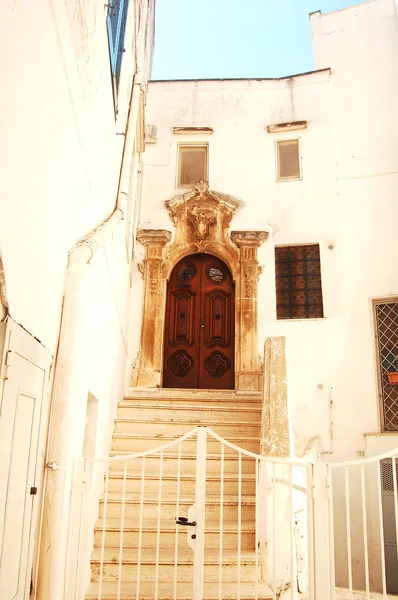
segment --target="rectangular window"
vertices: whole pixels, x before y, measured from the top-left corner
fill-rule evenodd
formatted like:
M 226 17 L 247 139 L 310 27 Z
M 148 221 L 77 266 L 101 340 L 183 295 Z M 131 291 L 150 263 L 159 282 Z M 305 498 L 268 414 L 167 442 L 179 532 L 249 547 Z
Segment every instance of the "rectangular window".
M 378 301 L 374 303 L 379 370 L 379 376 L 383 429 L 385 431 L 398 431 L 398 298 L 395 298 L 390 301 Z
M 323 310 L 319 244 L 310 245 L 275 247 L 277 318 L 283 319 L 323 318 Z
M 208 175 L 208 149 L 207 145 L 197 146 L 179 146 L 178 159 L 178 178 L 177 187 L 182 187 L 187 188 L 192 187 L 198 181 L 202 179 L 207 181 Z
M 277 181 L 284 181 L 301 179 L 300 150 L 299 141 L 297 138 L 292 140 L 288 140 L 278 141 L 276 145 L 277 151 Z
M 119 84 L 122 59 L 124 47 L 124 42 L 127 19 L 129 0 L 109 0 L 108 4 L 107 19 L 108 42 L 109 46 L 111 71 L 112 75 L 114 99 L 116 104 L 117 95 Z

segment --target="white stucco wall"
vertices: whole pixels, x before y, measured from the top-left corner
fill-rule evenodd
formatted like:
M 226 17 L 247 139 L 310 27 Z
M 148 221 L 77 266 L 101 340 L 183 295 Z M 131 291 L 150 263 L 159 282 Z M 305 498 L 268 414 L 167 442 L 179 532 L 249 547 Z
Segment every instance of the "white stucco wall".
M 371 298 L 398 294 L 398 275 L 394 258 L 398 255 L 398 240 L 395 234 L 398 156 L 397 123 L 393 100 L 398 91 L 397 63 L 398 21 L 392 0 L 377 0 L 326 16 L 316 13 L 312 16 L 316 64 L 322 71 L 280 80 L 233 80 L 154 82 L 150 84 L 147 120 L 158 127 L 157 144 L 148 147 L 145 155 L 141 227 L 173 229 L 163 202 L 176 194 L 177 143 L 209 143 L 209 188 L 237 197 L 241 202 L 230 229 L 268 229 L 272 234 L 259 251 L 259 260 L 265 267 L 259 283 L 259 350 L 267 336 L 287 336 L 288 383 L 297 454 L 309 453 L 311 443 L 314 453 L 330 449 L 329 401 L 333 399 L 334 441 L 335 458 L 356 458 L 357 451 L 365 449 L 364 432 L 380 430 L 379 421 L 371 307 Z M 274 245 L 320 243 L 325 319 L 276 321 L 274 255 Z M 275 140 L 300 137 L 303 177 L 301 181 L 279 182 L 275 180 Z M 306 119 L 308 126 L 305 130 L 273 134 L 266 133 L 266 125 Z M 173 126 L 206 126 L 215 129 L 212 135 L 173 135 Z M 328 28 L 335 30 L 333 42 L 329 40 Z M 366 44 L 371 35 L 373 44 Z
M 328 461 L 350 460 L 395 448 L 396 436 L 381 433 L 372 308 L 372 299 L 398 296 L 398 237 L 395 230 L 398 219 L 398 120 L 394 100 L 398 94 L 398 19 L 394 0 L 371 0 L 365 4 L 326 15 L 315 13 L 311 16 L 317 72 L 279 80 L 230 80 L 151 82 L 146 120 L 158 127 L 157 143 L 147 148 L 144 164 L 143 200 L 140 227 L 174 231 L 163 202 L 182 191 L 176 189 L 177 144 L 186 143 L 209 143 L 209 189 L 233 195 L 241 202 L 230 229 L 267 229 L 271 234 L 259 251 L 259 262 L 265 267 L 259 283 L 259 354 L 267 336 L 285 336 L 287 341 L 287 380 L 295 453 L 300 456 Z M 320 243 L 324 319 L 276 320 L 274 249 L 276 245 Z M 300 137 L 303 175 L 302 181 L 275 182 L 275 140 Z M 351 510 L 353 530 L 358 536 L 353 543 L 354 586 L 363 587 L 363 560 L 359 499 L 354 482 Z M 380 540 L 377 532 L 371 531 L 369 543 L 373 588 L 380 589 Z M 266 125 L 301 120 L 309 122 L 306 130 L 274 134 L 267 133 Z M 172 135 L 174 126 L 212 127 L 213 135 Z M 339 583 L 346 586 L 346 554 L 341 552 L 336 561 Z M 131 360 L 135 357 L 139 343 L 139 320 L 132 323 Z M 340 522 L 336 531 L 336 542 L 344 547 L 345 523 Z M 376 509 L 375 498 L 369 498 L 369 516 L 372 521 Z M 337 484 L 335 497 L 344 502 L 344 492 Z M 136 278 L 136 294 L 142 296 L 142 281 Z
M 151 70 L 154 29 L 154 1 L 130 0 L 117 105 L 118 111 L 115 117 L 106 22 L 107 4 L 91 0 L 23 0 L 5 5 L 0 22 L 1 47 L 0 70 L 3 92 L 0 102 L 0 139 L 1 189 L 0 248 L 10 315 L 50 350 L 54 357 L 55 383 L 47 460 L 61 462 L 60 469 L 49 474 L 46 482 L 55 479 L 44 512 L 38 598 L 64 598 L 65 552 L 73 460 L 82 454 L 86 420 L 87 399 L 89 391 L 98 401 L 96 431 L 90 433 L 96 438 L 96 455 L 108 453 L 117 403 L 123 395 L 128 338 L 131 249 L 129 215 L 134 214 L 141 159 L 135 144 L 128 165 L 127 186 L 129 190 L 127 213 L 106 243 L 93 257 L 78 280 L 67 273 L 68 253 L 79 240 L 94 230 L 115 211 L 132 84 L 135 73 L 140 71 L 144 90 Z M 64 334 L 59 338 L 64 292 L 69 293 L 67 323 L 63 315 Z M 62 452 L 57 452 L 57 437 L 64 439 Z M 61 353 L 63 360 L 57 374 L 57 358 Z M 97 510 L 97 498 L 93 499 L 92 511 Z M 53 513 L 60 517 L 48 525 Z
M 3 50 L 0 60 L 0 72 L 6 94 L 2 94 L 0 124 L 1 131 L 0 158 L 2 164 L 0 241 L 11 315 L 53 352 L 56 341 L 68 250 L 80 238 L 96 226 L 114 210 L 131 83 L 137 58 L 134 53 L 133 34 L 136 25 L 132 9 L 129 16 L 119 98 L 119 114 L 115 123 L 106 23 L 106 6 L 93 0 L 83 3 L 79 0 L 31 2 L 24 0 L 4 7 L 0 28 Z M 147 76 L 151 61 L 152 23 L 145 40 L 145 23 L 141 23 L 139 67 Z

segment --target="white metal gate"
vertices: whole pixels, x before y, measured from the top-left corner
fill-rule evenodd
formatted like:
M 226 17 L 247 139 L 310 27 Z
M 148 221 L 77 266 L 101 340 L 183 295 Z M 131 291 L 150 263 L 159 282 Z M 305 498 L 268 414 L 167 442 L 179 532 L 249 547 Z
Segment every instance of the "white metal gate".
M 148 597 L 157 600 L 164 598 L 200 600 L 204 598 L 231 598 L 276 599 L 283 590 L 290 599 L 296 598 L 298 590 L 306 592 L 308 600 L 314 599 L 312 465 L 308 463 L 265 457 L 235 446 L 206 427 L 197 427 L 182 437 L 158 448 L 126 456 L 86 460 L 84 469 L 78 463 L 75 479 L 86 482 L 77 488 L 82 500 L 75 500 L 76 513 L 74 521 L 79 523 L 80 533 L 74 553 L 79 570 L 75 595 L 76 600 L 86 597 L 100 600 Z M 93 512 L 94 505 L 89 494 L 103 472 L 105 483 L 97 522 Z M 86 593 L 88 582 L 87 563 L 91 554 L 91 582 Z M 89 531 L 94 521 L 94 541 L 90 539 Z
M 388 594 L 398 594 L 397 581 L 398 559 L 398 494 L 397 490 L 398 468 L 398 449 L 375 457 L 327 465 L 327 485 L 329 489 L 329 558 L 331 566 L 330 589 L 329 599 L 335 599 L 335 586 L 347 589 L 349 598 L 356 598 L 355 590 L 363 590 L 363 598 L 370 600 L 374 598 L 373 593 L 379 593 L 386 599 Z
M 76 463 L 70 550 L 77 573 L 74 600 L 139 599 L 144 596 L 156 600 L 171 599 L 254 599 L 297 598 L 300 591 L 306 600 L 335 600 L 336 586 L 346 589 L 342 597 L 373 599 L 378 591 L 385 599 L 395 584 L 398 554 L 386 556 L 386 547 L 391 542 L 397 554 L 398 519 L 397 462 L 398 450 L 376 457 L 341 463 L 309 463 L 264 457 L 232 444 L 207 427 L 198 427 L 177 440 L 146 452 L 104 459 L 92 459 Z M 91 558 L 91 584 L 88 566 Z M 98 495 L 101 496 L 98 519 Z M 359 597 L 354 590 L 364 590 Z

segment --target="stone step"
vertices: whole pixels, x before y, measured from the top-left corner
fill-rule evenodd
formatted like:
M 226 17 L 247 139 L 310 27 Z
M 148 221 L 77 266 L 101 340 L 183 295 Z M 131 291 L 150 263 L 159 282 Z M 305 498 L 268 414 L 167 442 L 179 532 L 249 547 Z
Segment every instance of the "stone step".
M 185 474 L 180 477 L 180 497 L 193 494 L 195 490 L 196 479 L 194 474 L 190 475 Z M 109 471 L 108 492 L 121 492 L 123 484 L 123 471 Z M 144 484 L 145 496 L 149 495 L 152 496 L 159 492 L 159 475 L 149 473 L 145 478 Z M 225 474 L 223 479 L 224 483 L 224 494 L 229 495 L 233 494 L 238 495 L 238 477 L 233 474 Z M 220 475 L 209 473 L 206 478 L 206 494 L 212 495 L 220 493 Z M 241 488 L 242 494 L 249 495 L 255 495 L 255 478 L 249 474 L 242 474 L 241 479 Z M 165 474 L 162 478 L 162 493 L 168 494 L 173 493 L 175 494 L 177 489 L 177 476 Z M 128 473 L 126 477 L 126 491 L 131 492 L 140 493 L 141 489 L 141 475 Z
M 196 464 L 196 454 L 191 454 L 185 453 L 181 456 L 180 465 L 178 459 L 178 453 L 174 453 L 170 451 L 165 451 L 163 455 L 162 468 L 163 475 L 177 474 L 179 468 L 181 475 L 191 474 L 195 474 Z M 130 459 L 112 460 L 110 463 L 110 471 L 118 470 L 122 471 L 127 463 L 127 472 L 132 473 L 141 474 L 142 468 L 142 458 L 134 458 Z M 224 455 L 224 473 L 233 473 L 238 475 L 239 469 L 238 451 L 234 453 Z M 219 455 L 207 454 L 206 459 L 206 470 L 207 474 L 221 474 L 221 461 Z M 149 455 L 145 457 L 145 474 L 149 473 L 158 475 L 160 470 L 160 452 L 153 456 Z M 249 456 L 242 455 L 241 464 L 241 472 L 254 475 L 256 467 L 256 459 Z M 112 451 L 111 456 L 115 458 L 121 453 Z
M 140 495 L 128 493 L 125 496 L 124 510 L 125 518 L 139 518 L 140 504 Z M 161 512 L 161 518 L 174 520 L 177 515 L 177 507 L 175 494 L 162 497 Z M 121 518 L 123 505 L 122 493 L 116 494 L 108 494 L 107 502 L 108 501 L 107 513 L 108 517 Z M 237 520 L 238 516 L 238 506 L 236 496 L 224 496 L 223 505 L 223 514 L 224 520 L 229 521 Z M 247 521 L 255 519 L 255 496 L 242 496 L 241 511 L 242 519 Z M 151 498 L 145 497 L 143 504 L 143 520 L 156 518 L 158 514 L 158 499 L 156 495 Z M 206 519 L 219 519 L 220 515 L 220 499 L 218 495 L 206 498 Z M 179 503 L 178 516 L 187 516 L 188 510 L 195 502 L 194 496 L 182 498 Z M 100 517 L 102 518 L 104 514 L 104 499 L 100 499 Z
M 141 555 L 139 570 L 140 582 L 154 582 L 157 576 L 160 583 L 174 582 L 176 573 L 175 568 L 175 553 L 161 551 L 158 566 L 156 570 L 156 552 L 143 551 Z M 258 580 L 262 582 L 263 574 L 261 557 L 258 557 L 258 564 L 256 568 L 255 551 L 241 553 L 240 568 L 240 581 L 249 583 L 256 580 L 256 572 Z M 177 557 L 177 580 L 179 582 L 193 582 L 193 551 L 188 547 L 189 554 L 185 548 L 179 550 Z M 119 548 L 106 548 L 104 552 L 102 571 L 103 581 L 114 581 L 119 575 Z M 136 581 L 138 570 L 138 551 L 130 550 L 124 550 L 122 554 L 121 577 L 123 582 Z M 238 560 L 237 551 L 228 550 L 223 552 L 222 565 L 222 581 L 226 583 L 236 582 L 237 576 Z M 208 583 L 217 583 L 220 577 L 219 558 L 217 551 L 212 552 L 207 551 L 204 562 L 204 580 Z M 92 581 L 98 581 L 101 569 L 101 548 L 94 550 L 91 562 Z
M 140 416 L 140 419 L 115 418 L 115 433 L 126 433 L 130 432 L 141 433 L 149 433 L 154 431 L 158 434 L 162 434 L 177 438 L 184 435 L 202 423 L 195 420 L 183 419 L 176 421 L 164 419 L 160 420 L 155 416 L 144 418 Z M 214 419 L 209 423 L 205 423 L 217 434 L 226 439 L 232 435 L 247 435 L 251 437 L 257 436 L 260 437 L 260 423 L 242 422 L 240 420 L 220 419 L 220 416 L 214 416 Z
M 155 434 L 133 434 L 127 433 L 114 433 L 112 440 L 112 451 L 119 451 L 126 454 L 145 451 L 149 449 L 155 449 L 176 439 L 168 435 Z M 230 435 L 227 440 L 242 449 L 258 454 L 260 447 L 259 438 L 255 437 Z M 207 441 L 207 452 L 218 455 L 221 451 L 222 444 L 217 440 L 208 436 Z M 196 453 L 196 439 L 187 439 L 182 444 L 182 451 L 192 453 Z
M 142 600 L 173 600 L 174 596 L 174 588 L 173 584 L 167 583 L 161 583 L 158 587 L 156 597 L 155 596 L 155 585 L 153 581 L 149 583 L 140 583 L 138 596 Z M 272 600 L 272 593 L 268 585 L 264 583 L 257 586 L 253 583 L 245 583 L 240 585 L 239 596 L 240 600 Z M 116 580 L 111 582 L 103 582 L 101 600 L 118 600 L 118 584 Z M 129 600 L 137 598 L 137 584 L 134 582 L 122 582 L 121 589 L 120 600 Z M 176 591 L 176 600 L 192 600 L 193 596 L 193 588 L 192 583 L 178 583 Z M 222 585 L 222 600 L 236 600 L 238 596 L 238 589 L 236 583 L 226 583 Z M 219 585 L 212 583 L 204 583 L 204 600 L 219 600 Z M 86 600 L 98 600 L 98 582 L 93 582 L 88 589 L 86 596 Z
M 140 584 L 138 599 L 144 600 L 172 600 L 174 596 L 174 560 L 176 543 L 178 550 L 177 586 L 176 600 L 189 600 L 192 596 L 193 553 L 187 543 L 187 536 L 193 530 L 175 524 L 177 511 L 176 498 L 178 466 L 178 445 L 163 451 L 159 537 L 158 589 L 155 595 L 160 453 L 146 457 L 141 529 L 140 528 L 142 458 L 128 459 L 124 495 L 123 490 L 125 462 L 117 456 L 154 450 L 184 435 L 199 425 L 205 425 L 239 448 L 259 454 L 262 393 L 239 394 L 233 390 L 181 390 L 177 389 L 143 390 L 130 390 L 119 405 L 112 442 L 111 456 L 116 458 L 110 463 L 104 543 L 103 579 L 101 600 L 114 600 L 118 599 L 119 548 L 122 535 L 123 543 L 120 600 L 137 598 L 137 564 L 139 539 L 141 543 Z M 255 458 L 242 455 L 241 494 L 241 532 L 238 536 L 238 453 L 208 435 L 207 439 L 206 484 L 205 559 L 205 600 L 219 600 L 219 550 L 221 542 L 223 547 L 222 574 L 222 599 L 234 600 L 238 597 L 237 578 L 238 565 L 237 550 L 240 542 L 241 552 L 240 575 L 241 579 L 240 600 L 254 600 L 256 596 L 254 581 L 262 576 L 262 564 L 260 556 L 256 570 L 255 552 Z M 179 515 L 187 517 L 195 498 L 196 436 L 181 443 Z M 92 582 L 86 598 L 90 600 L 98 599 L 98 580 L 100 573 L 104 510 L 104 498 L 100 498 L 100 517 L 94 529 L 94 549 L 91 562 Z M 220 500 L 221 450 L 224 447 L 224 485 L 222 537 L 220 531 Z M 258 583 L 257 600 L 269 599 L 272 595 L 266 584 Z M 123 534 L 121 530 L 123 505 L 124 509 Z
M 188 406 L 176 401 L 172 404 L 167 404 L 160 402 L 154 402 L 149 400 L 145 403 L 138 403 L 131 401 L 125 401 L 118 404 L 118 416 L 121 418 L 134 418 L 135 415 L 139 416 L 144 414 L 148 411 L 156 415 L 157 420 L 161 421 L 164 419 L 177 421 L 183 419 L 193 420 L 205 424 L 210 423 L 215 419 L 219 420 L 225 417 L 230 420 L 234 420 L 247 421 L 256 423 L 260 422 L 261 414 L 261 405 L 254 407 L 249 405 L 243 406 L 231 406 L 225 407 L 212 404 L 214 403 L 199 404 L 191 402 Z
M 190 400 L 204 402 L 228 402 L 237 403 L 262 402 L 263 393 L 260 391 L 252 391 L 220 390 L 189 389 L 167 388 L 159 388 L 151 390 L 147 388 L 143 389 L 134 388 L 130 388 L 128 392 L 124 395 L 124 400 L 131 400 L 135 401 L 142 400 L 146 401 L 161 400 L 183 400 L 189 402 Z
M 160 528 L 160 541 L 162 549 L 175 549 L 176 536 L 178 540 L 178 548 L 187 549 L 187 528 L 176 526 L 174 519 L 161 519 Z M 123 549 L 138 549 L 140 525 L 138 519 L 129 519 L 125 518 L 123 532 Z M 105 525 L 105 548 L 119 548 L 120 543 L 121 525 L 120 518 L 107 517 Z M 151 550 L 155 555 L 157 528 L 157 519 L 148 520 L 142 523 L 141 543 L 143 549 Z M 238 550 L 238 521 L 224 521 L 223 526 L 222 544 L 225 550 L 231 549 Z M 216 520 L 207 519 L 205 523 L 205 546 L 207 550 L 220 548 L 220 523 Z M 255 545 L 255 526 L 253 520 L 241 521 L 241 549 L 254 551 Z M 99 549 L 102 544 L 103 520 L 99 518 L 94 529 L 94 546 Z

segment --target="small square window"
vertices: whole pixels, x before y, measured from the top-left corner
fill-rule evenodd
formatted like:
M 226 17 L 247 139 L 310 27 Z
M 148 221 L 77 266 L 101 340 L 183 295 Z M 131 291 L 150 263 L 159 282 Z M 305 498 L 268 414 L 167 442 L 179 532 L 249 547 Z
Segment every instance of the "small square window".
M 277 319 L 323 318 L 323 310 L 320 258 L 319 245 L 275 247 L 276 291 Z
M 276 146 L 277 152 L 277 181 L 283 181 L 296 180 L 301 179 L 300 148 L 299 141 L 297 138 L 292 140 L 288 140 L 278 141 Z
M 208 176 L 208 171 L 207 167 L 208 163 L 208 148 L 206 144 L 202 146 L 179 146 L 178 161 L 178 176 L 177 187 L 190 188 L 200 179 L 207 180 Z

